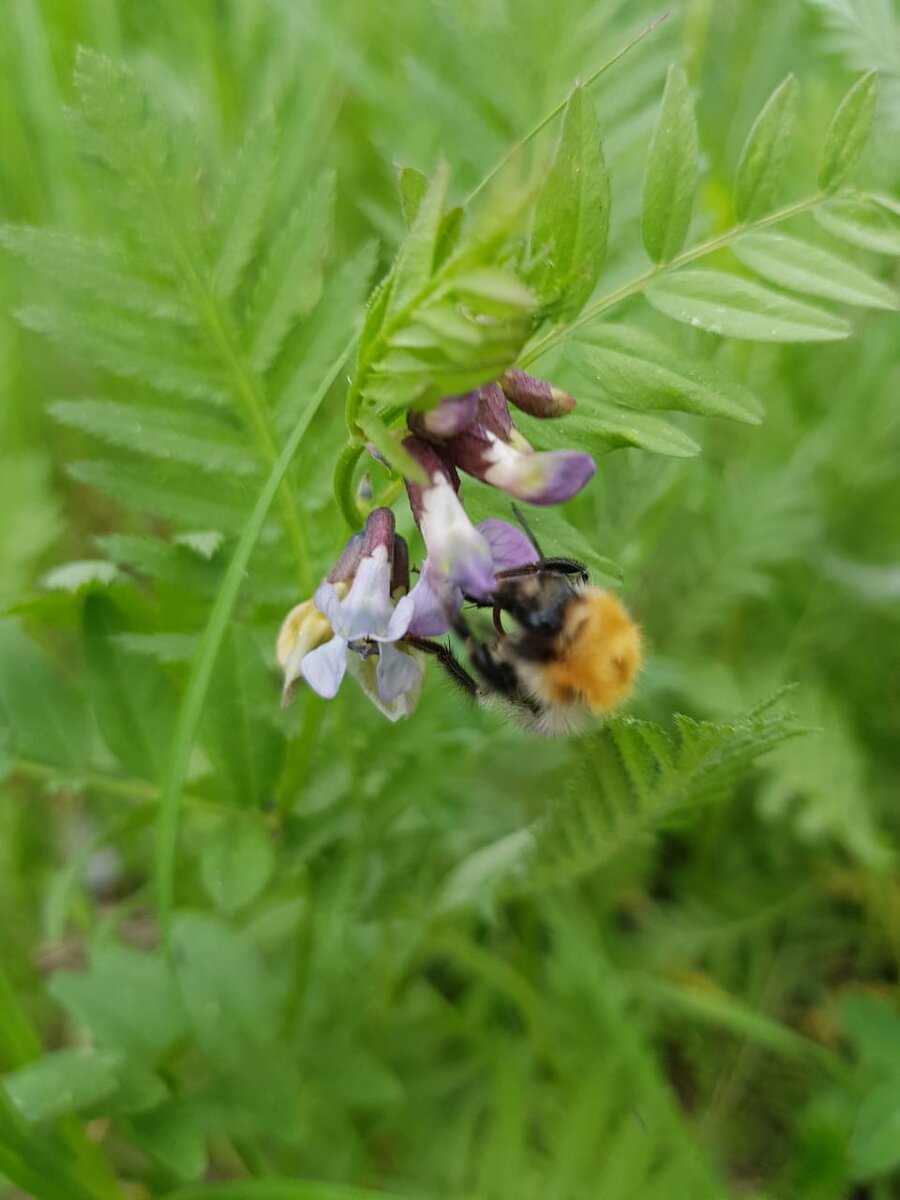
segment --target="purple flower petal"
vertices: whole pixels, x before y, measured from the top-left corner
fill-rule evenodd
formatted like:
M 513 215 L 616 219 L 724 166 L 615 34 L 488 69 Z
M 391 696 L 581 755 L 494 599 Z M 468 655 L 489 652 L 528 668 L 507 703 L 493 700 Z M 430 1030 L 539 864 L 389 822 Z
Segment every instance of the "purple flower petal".
M 383 636 L 373 635 L 376 640 L 384 644 L 396 641 L 403 637 L 415 615 L 416 608 L 415 603 L 411 595 L 406 595 L 399 600 L 392 614 L 386 631 Z
M 538 562 L 540 555 L 525 534 L 513 525 L 500 519 L 490 518 L 482 522 L 476 527 L 488 544 L 491 552 L 495 572 Z
M 385 644 L 380 647 L 380 653 L 376 673 L 377 687 L 380 698 L 388 704 L 414 689 L 420 683 L 423 671 L 422 664 L 409 653 L 402 651 L 391 644 Z
M 393 722 L 411 715 L 415 708 L 421 695 L 423 670 L 415 685 L 409 691 L 403 692 L 391 701 L 384 701 L 379 693 L 377 674 L 381 656 L 375 655 L 364 658 L 352 653 L 347 656 L 347 669 L 367 697 L 383 715 Z M 417 660 L 416 652 L 409 652 Z
M 441 440 L 452 437 L 459 433 L 474 421 L 478 413 L 479 405 L 479 394 L 477 390 L 457 396 L 445 397 L 435 408 L 422 412 L 411 412 L 408 416 L 408 427 L 418 435 L 427 439 Z
M 496 440 L 489 453 L 490 464 L 480 476 L 487 482 L 522 500 L 538 505 L 556 504 L 569 499 L 582 489 L 595 473 L 596 467 L 592 456 L 580 451 L 523 452 Z
M 326 580 L 319 586 L 314 595 L 314 603 L 317 610 L 327 618 L 333 629 L 343 621 L 341 609 L 341 599 L 332 583 Z
M 509 369 L 502 378 L 500 384 L 507 399 L 521 410 L 539 419 L 547 419 L 561 417 L 573 411 L 576 406 L 576 400 L 569 394 L 554 387 L 547 382 L 536 378 L 518 369 Z
M 467 595 L 479 598 L 487 597 L 494 589 L 494 570 L 489 546 L 472 524 L 450 482 L 444 476 L 437 476 L 432 487 L 423 491 L 420 527 L 433 568 L 460 588 Z
M 408 597 L 414 604 L 414 614 L 406 632 L 419 637 L 436 637 L 445 633 L 451 628 L 451 619 L 461 608 L 463 598 L 461 590 L 433 569 L 429 559 L 426 559 L 418 581 Z
M 346 670 L 347 660 L 347 642 L 342 638 L 336 636 L 329 641 L 306 655 L 301 664 L 301 673 L 311 688 L 324 699 L 331 699 L 336 695 Z

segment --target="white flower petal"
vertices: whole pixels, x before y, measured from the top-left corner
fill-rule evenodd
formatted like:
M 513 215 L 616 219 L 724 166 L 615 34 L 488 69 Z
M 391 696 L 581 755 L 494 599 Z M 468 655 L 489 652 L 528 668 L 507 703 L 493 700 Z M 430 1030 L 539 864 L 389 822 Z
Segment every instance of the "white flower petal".
M 324 699 L 331 699 L 336 695 L 346 670 L 347 662 L 347 644 L 343 638 L 336 636 L 328 642 L 307 654 L 300 665 L 300 672 L 312 689 Z

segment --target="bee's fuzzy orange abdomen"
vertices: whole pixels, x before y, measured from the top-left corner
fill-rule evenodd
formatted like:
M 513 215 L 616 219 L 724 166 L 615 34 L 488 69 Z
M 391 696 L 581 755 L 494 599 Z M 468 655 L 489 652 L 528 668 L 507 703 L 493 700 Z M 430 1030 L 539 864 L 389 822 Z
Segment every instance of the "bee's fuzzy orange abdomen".
M 546 684 L 550 700 L 559 703 L 583 702 L 594 713 L 608 712 L 620 706 L 631 692 L 641 665 L 642 647 L 640 630 L 614 594 L 591 588 L 585 590 L 568 612 L 559 638 L 557 657 L 546 669 Z

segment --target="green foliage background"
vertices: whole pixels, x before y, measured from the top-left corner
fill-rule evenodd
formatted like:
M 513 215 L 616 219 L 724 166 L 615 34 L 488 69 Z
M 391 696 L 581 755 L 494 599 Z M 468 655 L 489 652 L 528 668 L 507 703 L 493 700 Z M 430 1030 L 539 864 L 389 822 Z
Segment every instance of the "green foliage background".
M 896 257 L 900 252 L 900 13 L 894 0 L 683 0 L 657 29 L 596 75 L 659 10 L 616 0 L 328 0 L 6 1 L 0 52 L 0 604 L 0 1196 L 61 1200 L 124 1198 L 594 1200 L 892 1197 L 900 1179 L 900 890 L 896 870 L 900 703 L 900 420 Z M 579 396 L 574 417 L 527 431 L 538 444 L 582 446 L 600 457 L 597 479 L 564 510 L 535 516 L 545 546 L 577 555 L 621 589 L 646 631 L 649 663 L 629 713 L 583 739 L 544 743 L 473 709 L 435 675 L 413 720 L 389 726 L 350 684 L 327 706 L 309 693 L 281 712 L 272 646 L 281 616 L 328 570 L 354 516 L 364 436 L 403 467 L 395 436 L 407 407 L 485 380 L 518 360 Z M 472 512 L 505 515 L 499 493 L 466 489 Z M 397 494 L 391 472 L 373 468 L 375 494 Z

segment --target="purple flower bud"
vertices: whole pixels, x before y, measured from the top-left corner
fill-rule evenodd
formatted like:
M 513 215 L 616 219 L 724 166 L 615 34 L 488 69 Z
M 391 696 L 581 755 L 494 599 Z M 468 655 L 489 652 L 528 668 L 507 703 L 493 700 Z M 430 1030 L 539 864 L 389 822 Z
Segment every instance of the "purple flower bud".
M 407 420 L 410 430 L 421 437 L 441 441 L 453 436 L 465 429 L 477 417 L 479 406 L 479 391 L 472 391 L 461 395 L 444 398 L 435 408 L 420 412 L 409 412 Z
M 458 468 L 522 500 L 538 505 L 554 504 L 569 499 L 579 491 L 595 473 L 596 467 L 590 455 L 579 451 L 535 452 L 526 440 L 512 424 L 504 396 L 498 384 L 483 388 L 478 421 L 443 446 L 443 455 Z
M 576 398 L 544 381 L 533 377 L 518 369 L 508 370 L 499 382 L 507 399 L 522 411 L 536 418 L 545 419 L 561 417 L 573 411 L 576 406 Z

